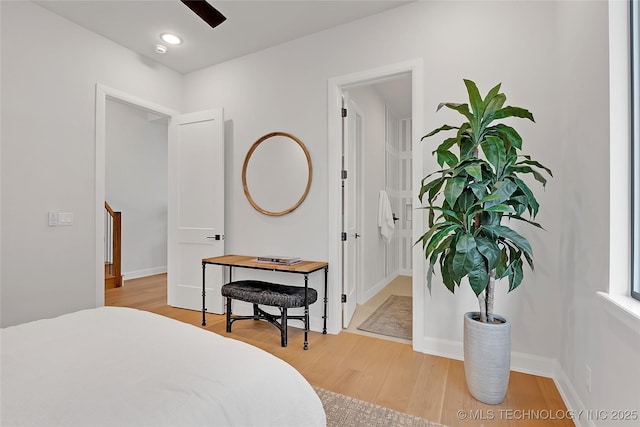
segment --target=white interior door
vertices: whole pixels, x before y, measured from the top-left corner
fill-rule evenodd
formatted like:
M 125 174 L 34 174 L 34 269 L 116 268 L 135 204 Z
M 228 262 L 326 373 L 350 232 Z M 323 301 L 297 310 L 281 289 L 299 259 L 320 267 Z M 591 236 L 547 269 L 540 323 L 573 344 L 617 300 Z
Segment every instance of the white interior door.
M 347 241 L 343 241 L 343 295 L 347 296 L 343 306 L 343 327 L 347 328 L 352 318 L 356 308 L 359 273 L 358 258 L 359 260 L 358 207 L 357 199 L 358 195 L 358 140 L 361 136 L 358 117 L 354 103 L 348 99 L 347 93 L 343 101 L 348 113 L 343 120 L 343 168 L 346 172 L 346 179 L 343 179 L 343 231 Z
M 168 226 L 168 305 L 196 310 L 202 310 L 202 258 L 224 255 L 224 132 L 223 109 L 172 116 L 169 127 Z M 224 313 L 223 300 L 220 291 L 223 279 L 221 266 L 208 265 L 206 271 L 206 307 L 210 313 Z

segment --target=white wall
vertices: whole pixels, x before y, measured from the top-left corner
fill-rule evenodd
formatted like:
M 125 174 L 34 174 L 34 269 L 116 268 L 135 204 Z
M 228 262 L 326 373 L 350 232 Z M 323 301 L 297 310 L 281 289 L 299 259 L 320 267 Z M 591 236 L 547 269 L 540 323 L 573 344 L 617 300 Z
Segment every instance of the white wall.
M 168 195 L 167 180 L 168 162 L 167 164 L 168 128 L 167 119 L 152 115 L 145 111 L 116 101 L 107 100 L 105 158 L 106 166 L 106 200 L 114 210 L 122 212 L 122 273 L 125 280 L 166 272 L 167 260 L 167 199 Z
M 570 384 L 585 407 L 604 411 L 623 410 L 640 410 L 640 369 L 637 362 L 640 351 L 640 333 L 617 319 L 606 307 L 608 303 L 596 295 L 596 291 L 608 291 L 619 284 L 608 282 L 611 276 L 624 276 L 626 272 L 609 273 L 609 257 L 610 245 L 625 245 L 622 241 L 610 240 L 608 224 L 610 220 L 610 203 L 618 203 L 615 197 L 610 202 L 609 193 L 617 185 L 610 182 L 610 157 L 613 156 L 612 167 L 628 168 L 629 152 L 621 150 L 610 152 L 610 147 L 627 145 L 618 141 L 610 141 L 610 133 L 609 72 L 609 20 L 607 2 L 559 2 L 558 7 L 558 63 L 559 89 L 565 108 L 561 109 L 557 135 L 558 153 L 563 160 L 562 175 L 557 180 L 562 186 L 563 198 L 558 210 L 562 220 L 558 285 L 562 290 L 561 299 L 562 327 L 561 331 L 562 347 L 557 356 L 567 377 L 562 380 Z M 608 420 L 590 420 L 595 425 L 638 425 L 638 420 L 612 421 L 610 416 Z M 586 386 L 586 367 L 591 368 L 591 391 Z M 627 19 L 623 10 L 622 22 L 615 22 L 611 25 L 624 26 Z M 617 209 L 624 209 L 626 202 L 622 201 Z M 626 8 L 624 2 L 614 2 L 619 6 Z M 619 197 L 627 197 L 624 191 Z
M 223 106 L 228 124 L 227 144 L 228 154 L 227 247 L 230 252 L 249 253 L 275 252 L 296 253 L 304 257 L 327 259 L 327 228 L 327 79 L 422 57 L 425 64 L 424 92 L 426 132 L 452 119 L 459 122 L 459 118 L 446 112 L 435 113 L 436 106 L 443 101 L 462 101 L 466 98 L 462 78 L 475 79 L 484 94 L 496 83 L 502 82 L 510 103 L 529 108 L 536 116 L 537 124 L 521 123 L 527 151 L 558 172 L 563 162 L 556 156 L 555 117 L 560 106 L 556 94 L 553 32 L 547 28 L 555 18 L 555 4 L 544 2 L 468 2 L 417 2 L 381 14 L 186 75 L 184 103 L 186 111 L 202 110 L 218 105 Z M 521 230 L 532 242 L 537 262 L 536 273 L 526 275 L 524 284 L 506 298 L 503 286 L 497 299 L 497 310 L 513 320 L 513 351 L 530 359 L 542 358 L 546 365 L 561 352 L 561 337 L 547 331 L 557 330 L 561 320 L 560 288 L 557 282 L 560 220 L 553 206 L 560 206 L 561 186 L 553 180 L 545 192 L 539 191 L 542 210 L 538 218 L 548 231 L 541 234 L 529 229 Z M 241 192 L 240 173 L 243 157 L 253 141 L 263 134 L 276 130 L 290 131 L 300 137 L 309 148 L 314 164 L 314 181 L 308 199 L 294 214 L 278 218 L 268 218 L 252 210 Z M 435 284 L 432 296 L 425 298 L 424 336 L 413 338 L 417 350 L 461 356 L 462 324 L 463 312 L 476 309 L 477 304 L 472 292 L 466 288 L 453 296 L 441 285 Z M 482 26 L 484 50 L 469 44 L 477 38 L 478 22 L 498 22 L 502 24 Z M 426 171 L 434 170 L 436 165 L 430 154 L 436 142 L 425 142 Z M 340 312 L 330 311 L 329 322 L 337 322 Z M 496 60 L 496 51 L 501 51 L 503 60 Z M 333 287 L 333 297 L 340 293 Z
M 3 2 L 1 6 L 1 42 L 2 138 L 1 177 L 2 192 L 1 233 L 1 325 L 6 326 L 96 306 L 95 131 L 95 87 L 98 82 L 180 111 L 182 83 L 181 76 L 128 50 L 29 2 Z M 47 212 L 51 210 L 74 213 L 74 225 L 69 227 L 48 227 Z

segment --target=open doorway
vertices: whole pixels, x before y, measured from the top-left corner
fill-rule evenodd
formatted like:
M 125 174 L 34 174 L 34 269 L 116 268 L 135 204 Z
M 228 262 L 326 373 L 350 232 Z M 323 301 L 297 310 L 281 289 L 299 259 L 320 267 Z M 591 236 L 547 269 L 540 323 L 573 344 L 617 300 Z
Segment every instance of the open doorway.
M 412 166 L 412 76 L 408 73 L 343 89 L 344 120 L 343 167 L 347 172 L 343 185 L 343 226 L 347 238 L 343 243 L 343 287 L 346 298 L 343 313 L 343 327 L 346 331 L 408 341 L 411 336 L 412 276 L 412 223 L 413 213 Z M 379 325 L 379 321 L 366 321 L 373 314 L 374 318 L 388 316 L 395 325 Z M 378 312 L 387 309 L 385 315 Z M 388 209 L 382 209 L 385 202 Z
M 120 112 L 125 117 L 132 118 L 129 111 L 123 107 L 132 108 L 136 115 L 140 118 L 154 122 L 160 117 L 166 120 L 176 115 L 176 111 L 170 109 L 101 84 L 96 84 L 96 109 L 95 113 L 96 123 L 95 146 L 95 212 L 96 234 L 95 238 L 96 270 L 96 306 L 103 306 L 105 299 L 105 264 L 106 256 L 105 241 L 106 233 L 105 208 L 107 181 L 107 123 L 108 107 L 112 115 L 114 105 L 121 107 Z M 126 170 L 122 167 L 116 167 L 116 173 L 129 175 L 131 179 L 138 180 L 148 178 L 140 176 L 140 170 Z M 168 132 L 165 128 L 164 133 L 166 139 Z M 166 254 L 166 245 L 163 250 Z
M 120 270 L 125 281 L 167 272 L 167 184 L 168 118 L 118 100 L 106 99 L 105 142 L 105 200 L 113 210 L 121 213 L 121 234 L 120 243 L 122 256 L 120 260 Z M 108 257 L 110 239 L 105 239 L 105 252 Z

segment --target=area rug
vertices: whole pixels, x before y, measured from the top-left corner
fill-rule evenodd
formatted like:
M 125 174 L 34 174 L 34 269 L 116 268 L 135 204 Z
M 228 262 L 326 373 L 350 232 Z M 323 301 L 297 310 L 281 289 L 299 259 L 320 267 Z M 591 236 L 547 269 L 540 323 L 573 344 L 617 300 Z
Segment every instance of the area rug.
M 382 305 L 375 310 L 373 314 L 366 319 L 357 329 L 378 334 L 410 340 L 412 339 L 412 297 L 406 296 L 391 295 Z
M 320 388 L 321 387 L 313 387 L 320 398 L 324 407 L 327 419 L 327 427 L 351 427 L 355 426 L 368 427 L 446 427 L 440 424 L 432 422 L 422 418 L 397 411 Z

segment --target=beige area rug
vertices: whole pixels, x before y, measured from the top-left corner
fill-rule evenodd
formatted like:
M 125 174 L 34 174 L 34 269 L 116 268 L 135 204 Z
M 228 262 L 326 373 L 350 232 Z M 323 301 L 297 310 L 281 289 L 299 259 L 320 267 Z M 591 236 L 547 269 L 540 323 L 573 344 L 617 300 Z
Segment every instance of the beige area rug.
M 313 387 L 320 398 L 324 407 L 327 419 L 327 427 L 350 427 L 354 426 L 369 427 L 446 427 L 440 424 L 435 423 L 419 417 L 400 412 L 387 408 L 317 387 Z
M 369 332 L 410 340 L 412 339 L 412 297 L 406 296 L 391 295 L 388 299 L 367 318 L 357 329 Z

